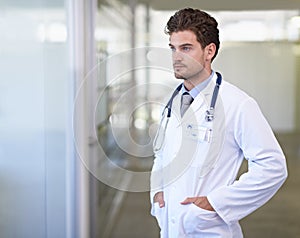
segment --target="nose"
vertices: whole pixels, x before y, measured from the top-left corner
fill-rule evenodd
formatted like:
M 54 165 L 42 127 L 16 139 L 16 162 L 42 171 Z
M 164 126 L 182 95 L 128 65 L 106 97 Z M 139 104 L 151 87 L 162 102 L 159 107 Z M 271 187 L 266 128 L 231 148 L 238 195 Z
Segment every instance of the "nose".
M 177 51 L 173 51 L 172 56 L 174 62 L 178 61 L 182 61 L 183 57 L 182 53 Z

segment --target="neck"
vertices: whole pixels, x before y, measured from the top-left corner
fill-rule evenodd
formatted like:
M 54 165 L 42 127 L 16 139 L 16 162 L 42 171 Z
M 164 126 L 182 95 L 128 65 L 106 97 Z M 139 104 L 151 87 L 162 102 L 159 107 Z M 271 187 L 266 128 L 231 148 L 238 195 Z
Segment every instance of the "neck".
M 207 70 L 208 69 L 203 69 L 200 73 L 189 78 L 184 80 L 184 84 L 185 88 L 189 91 L 199 84 L 208 79 L 212 72 L 212 70 L 211 69 Z

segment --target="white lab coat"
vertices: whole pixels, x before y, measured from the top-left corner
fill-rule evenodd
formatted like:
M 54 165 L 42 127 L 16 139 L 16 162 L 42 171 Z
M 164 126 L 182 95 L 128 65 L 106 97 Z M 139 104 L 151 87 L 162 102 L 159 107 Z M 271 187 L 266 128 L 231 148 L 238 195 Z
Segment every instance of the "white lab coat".
M 155 154 L 155 158 L 151 176 L 151 188 L 150 197 L 152 205 L 151 214 L 156 217 L 161 230 L 161 238 L 192 237 L 208 238 L 212 237 L 237 238 L 244 237 L 238 221 L 265 203 L 276 193 L 287 177 L 287 171 L 285 157 L 271 129 L 254 100 L 236 87 L 223 80 L 219 93 L 216 106 L 215 119 L 210 123 L 205 121 L 205 112 L 209 106 L 216 79 L 216 73 L 209 84 L 194 100 L 181 120 L 180 113 L 180 93 L 174 98 L 170 120 L 167 127 L 165 141 L 161 150 Z M 215 211 L 208 211 L 200 208 L 193 204 L 185 205 L 180 204 L 186 197 L 207 196 Z M 165 207 L 159 208 L 158 204 L 153 202 L 153 198 L 157 191 L 164 191 Z M 248 172 L 243 174 L 237 181 L 238 172 L 244 158 L 248 161 Z

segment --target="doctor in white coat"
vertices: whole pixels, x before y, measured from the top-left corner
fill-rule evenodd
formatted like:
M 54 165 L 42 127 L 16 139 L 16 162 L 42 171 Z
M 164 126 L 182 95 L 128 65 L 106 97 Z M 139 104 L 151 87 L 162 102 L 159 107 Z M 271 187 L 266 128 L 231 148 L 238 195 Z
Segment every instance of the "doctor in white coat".
M 211 63 L 218 53 L 219 45 L 219 33 L 216 20 L 202 10 L 188 8 L 177 11 L 169 20 L 166 27 L 166 33 L 170 36 L 169 41 L 173 56 L 173 65 L 176 78 L 183 79 L 183 83 L 172 97 L 170 108 L 170 118 L 164 113 L 154 146 L 155 158 L 151 176 L 151 188 L 150 197 L 152 205 L 151 214 L 156 217 L 163 238 L 189 237 L 208 237 L 240 238 L 244 236 L 238 221 L 264 204 L 276 193 L 287 177 L 287 170 L 285 157 L 271 129 L 255 101 L 244 92 L 224 80 L 220 82 L 220 78 L 211 68 Z M 237 174 L 244 159 L 248 160 L 248 171 L 237 179 Z M 182 95 L 187 93 L 191 96 L 189 101 L 190 105 L 185 112 L 181 112 L 184 99 Z M 215 100 L 212 119 L 207 120 L 208 111 Z M 214 93 L 215 88 L 219 88 L 219 93 Z M 220 86 L 215 83 L 219 82 Z

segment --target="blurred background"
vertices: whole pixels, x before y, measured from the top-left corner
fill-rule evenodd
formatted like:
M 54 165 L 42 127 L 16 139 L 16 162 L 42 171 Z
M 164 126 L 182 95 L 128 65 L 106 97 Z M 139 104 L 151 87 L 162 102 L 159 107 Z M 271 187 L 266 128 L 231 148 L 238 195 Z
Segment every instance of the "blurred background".
M 225 80 L 234 83 L 256 99 L 274 131 L 287 157 L 289 172 L 288 180 L 271 201 L 241 221 L 246 238 L 275 237 L 295 238 L 300 236 L 300 206 L 298 202 L 300 179 L 300 0 L 257 0 L 251 1 L 153 0 L 29 0 L 25 1 L 11 0 L 1 0 L 0 5 L 0 197 L 0 238 L 39 238 L 153 237 L 159 237 L 159 232 L 155 219 L 150 216 L 149 185 L 149 172 L 153 163 L 152 142 L 159 116 L 161 104 L 179 82 L 173 79 L 168 48 L 168 37 L 164 33 L 164 26 L 174 11 L 183 7 L 196 7 L 207 11 L 219 21 L 221 48 L 212 68 L 221 72 Z

